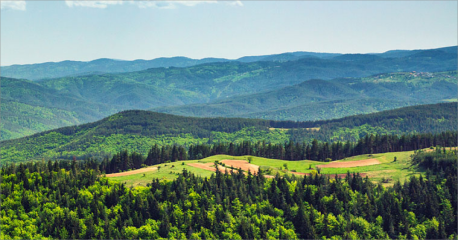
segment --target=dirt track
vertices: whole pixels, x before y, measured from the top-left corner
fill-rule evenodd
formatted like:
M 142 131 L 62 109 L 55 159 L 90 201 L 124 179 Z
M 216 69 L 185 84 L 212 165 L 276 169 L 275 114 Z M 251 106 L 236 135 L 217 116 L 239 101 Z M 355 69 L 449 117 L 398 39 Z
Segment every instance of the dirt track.
M 140 173 L 152 171 L 157 170 L 157 167 L 149 167 L 147 168 L 143 168 L 126 172 L 117 173 L 107 174 L 105 175 L 108 177 L 113 177 L 126 176 Z
M 376 159 L 367 159 L 365 160 L 356 161 L 342 162 L 333 162 L 329 164 L 323 165 L 316 165 L 316 167 L 323 168 L 345 168 L 352 167 L 367 166 L 380 164 L 380 162 Z

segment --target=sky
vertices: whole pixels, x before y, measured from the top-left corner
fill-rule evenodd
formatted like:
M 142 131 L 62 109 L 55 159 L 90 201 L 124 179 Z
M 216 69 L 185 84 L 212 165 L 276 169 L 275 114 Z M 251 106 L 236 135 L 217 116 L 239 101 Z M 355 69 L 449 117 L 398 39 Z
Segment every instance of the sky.
M 345 53 L 375 53 L 398 49 L 426 49 L 457 45 L 457 1 L 280 1 L 217 1 L 213 0 L 204 2 L 190 1 L 97 1 L 1 1 L 1 65 L 27 64 L 68 60 L 88 61 L 100 58 L 108 58 L 128 60 L 141 59 L 152 59 L 160 57 L 184 56 L 197 59 L 208 57 L 216 57 L 234 59 L 244 56 L 262 55 L 298 51 Z

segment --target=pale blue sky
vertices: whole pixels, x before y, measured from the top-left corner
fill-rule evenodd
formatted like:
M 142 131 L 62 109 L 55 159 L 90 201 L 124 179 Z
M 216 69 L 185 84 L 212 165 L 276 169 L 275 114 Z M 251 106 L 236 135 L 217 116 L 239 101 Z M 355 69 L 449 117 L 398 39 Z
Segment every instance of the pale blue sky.
M 295 51 L 305 51 L 351 53 L 383 52 L 394 49 L 425 49 L 457 45 L 457 1 L 394 1 L 357 1 L 353 2 L 339 1 L 245 1 L 241 2 L 225 1 L 200 3 L 187 1 L 183 3 L 171 1 L 155 2 L 110 1 L 105 3 L 94 1 L 71 2 L 59 1 L 22 1 L 6 2 L 2 0 L 1 21 L 1 65 L 22 64 L 69 60 L 87 61 L 99 58 L 110 58 L 130 60 L 137 59 L 151 59 L 161 57 L 184 56 L 194 58 L 217 57 L 234 59 L 244 56 L 270 54 Z

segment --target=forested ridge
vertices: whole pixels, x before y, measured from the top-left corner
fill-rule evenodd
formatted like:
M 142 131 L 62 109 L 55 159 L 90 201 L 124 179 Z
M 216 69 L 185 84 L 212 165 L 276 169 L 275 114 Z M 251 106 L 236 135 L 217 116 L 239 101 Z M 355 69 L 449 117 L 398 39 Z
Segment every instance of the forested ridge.
M 302 178 L 277 175 L 274 179 L 267 179 L 261 174 L 254 175 L 235 172 L 231 175 L 217 172 L 209 178 L 200 178 L 185 170 L 173 181 L 153 180 L 146 188 L 127 188 L 121 183 L 114 182 L 102 176 L 97 168 L 93 169 L 90 163 L 72 161 L 65 165 L 56 161 L 3 165 L 1 171 L 1 239 L 15 238 L 36 239 L 40 238 L 123 239 L 147 238 L 152 239 L 166 238 L 179 239 L 314 239 L 321 238 L 344 239 L 443 239 L 456 237 L 457 176 L 456 172 L 457 152 L 439 148 L 434 152 L 418 151 L 412 156 L 414 163 L 430 169 L 426 176 L 414 177 L 403 183 L 396 182 L 393 187 L 386 188 L 356 174 L 348 173 L 345 179 L 327 177 L 323 175 L 306 176 Z M 438 166 L 448 166 L 438 171 Z
M 252 119 L 210 118 L 185 117 L 145 111 L 125 111 L 93 123 L 57 129 L 36 134 L 29 137 L 2 142 L 1 156 L 3 162 L 15 162 L 33 159 L 50 158 L 70 158 L 74 156 L 80 158 L 91 157 L 101 157 L 117 153 L 123 150 L 135 151 L 142 154 L 147 154 L 152 145 L 181 145 L 186 147 L 201 143 L 239 143 L 244 141 L 272 143 L 276 144 L 290 141 L 311 143 L 314 139 L 324 142 L 350 141 L 355 142 L 369 134 L 380 135 L 415 133 L 437 133 L 457 130 L 457 103 L 443 103 L 439 104 L 415 106 L 364 115 L 359 115 L 335 120 L 308 122 L 282 121 L 272 121 Z
M 373 112 L 413 105 L 435 103 L 456 100 L 456 46 L 436 49 L 407 51 L 391 51 L 380 54 L 343 54 L 300 52 L 244 57 L 234 61 L 225 59 L 209 58 L 198 60 L 181 57 L 148 60 L 122 61 L 110 59 L 99 59 L 88 62 L 67 61 L 51 63 L 6 66 L 2 67 L 1 86 L 2 100 L 8 100 L 2 110 L 9 117 L 2 117 L 3 126 L 0 132 L 0 140 L 13 139 L 50 129 L 95 121 L 120 111 L 135 109 L 160 111 L 179 115 L 205 117 L 234 117 L 305 121 L 328 119 Z M 32 114 L 39 111 L 45 113 L 44 117 Z M 62 121 L 48 121 L 49 118 L 58 118 Z
M 154 111 L 187 116 L 214 117 L 240 117 L 257 118 L 273 120 L 285 120 L 308 121 L 333 119 L 352 115 L 368 113 L 415 105 L 437 103 L 456 98 L 457 86 L 457 74 L 455 70 L 445 72 L 406 72 L 384 73 L 361 78 L 338 78 L 330 80 L 311 79 L 295 85 L 264 92 L 218 99 L 206 103 L 196 104 L 189 104 L 181 106 L 168 106 L 151 109 Z
M 388 51 L 384 53 L 374 54 L 341 54 L 337 53 L 295 52 L 256 56 L 246 56 L 234 60 L 219 58 L 214 58 L 192 59 L 185 57 L 158 58 L 149 60 L 141 60 L 141 59 L 130 61 L 102 58 L 87 62 L 75 61 L 50 62 L 34 64 L 1 66 L 2 76 L 16 78 L 23 78 L 31 80 L 37 80 L 49 78 L 55 78 L 67 76 L 73 76 L 95 74 L 128 72 L 144 70 L 149 68 L 186 67 L 202 64 L 218 62 L 226 62 L 235 61 L 247 63 L 258 61 L 264 61 L 281 62 L 298 60 L 302 58 L 311 58 L 332 59 L 344 61 L 367 60 L 375 60 L 385 58 L 403 58 L 409 56 L 416 58 L 421 57 L 430 57 L 443 60 L 449 58 L 453 58 L 453 54 L 456 54 L 456 46 L 427 50 L 402 50 Z M 423 64 L 427 65 L 428 61 L 424 61 Z

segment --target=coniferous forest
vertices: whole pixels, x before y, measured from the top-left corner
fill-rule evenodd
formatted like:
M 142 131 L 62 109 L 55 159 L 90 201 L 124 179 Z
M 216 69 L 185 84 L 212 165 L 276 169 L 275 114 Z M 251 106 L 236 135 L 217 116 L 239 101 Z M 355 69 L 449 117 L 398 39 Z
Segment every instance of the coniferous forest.
M 414 164 L 428 169 L 426 176 L 412 177 L 404 183 L 396 182 L 393 187 L 386 188 L 356 174 L 348 173 L 346 179 L 332 178 L 322 175 L 305 176 L 301 178 L 276 175 L 275 179 L 266 179 L 262 173 L 255 175 L 238 172 L 231 174 L 217 172 L 209 178 L 201 178 L 184 170 L 176 180 L 170 181 L 153 180 L 146 188 L 127 188 L 124 184 L 112 181 L 102 175 L 91 163 L 73 161 L 65 166 L 56 161 L 4 165 L 1 170 L 2 219 L 1 224 L 1 239 L 15 238 L 36 239 L 40 238 L 121 239 L 158 239 L 162 238 L 181 239 L 314 239 L 321 238 L 344 239 L 404 239 L 435 239 L 456 238 L 457 174 L 457 152 L 439 148 L 432 152 L 417 151 L 412 157 Z

